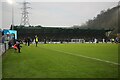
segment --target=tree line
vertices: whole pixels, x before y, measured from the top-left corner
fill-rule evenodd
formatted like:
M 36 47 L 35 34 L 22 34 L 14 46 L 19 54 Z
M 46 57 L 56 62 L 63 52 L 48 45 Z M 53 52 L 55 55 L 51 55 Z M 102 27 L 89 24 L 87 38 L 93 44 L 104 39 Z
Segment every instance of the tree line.
M 110 9 L 104 10 L 101 11 L 100 14 L 99 14 L 95 17 L 92 19 L 87 20 L 89 21 L 85 21 L 87 22 L 82 25 L 80 26 L 74 26 L 72 27 L 79 28 L 83 28 L 98 29 L 112 29 L 113 30 L 111 34 L 111 35 L 115 34 L 120 33 L 119 27 L 120 23 L 120 6 L 118 6 L 120 5 L 116 6 Z

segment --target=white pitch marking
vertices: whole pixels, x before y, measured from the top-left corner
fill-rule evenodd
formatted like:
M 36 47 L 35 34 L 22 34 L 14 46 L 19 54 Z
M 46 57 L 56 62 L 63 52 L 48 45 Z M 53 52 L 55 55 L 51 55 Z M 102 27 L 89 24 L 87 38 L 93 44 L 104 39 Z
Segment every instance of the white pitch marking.
M 97 59 L 99 58 L 94 58 L 86 56 L 74 54 L 69 52 L 66 52 L 58 50 L 51 49 L 43 47 L 41 48 L 43 48 L 55 51 L 64 53 L 69 54 L 76 56 L 78 56 L 90 59 L 99 61 L 109 63 L 113 64 L 118 65 L 120 65 L 120 64 L 118 64 L 118 63 L 105 60 Z

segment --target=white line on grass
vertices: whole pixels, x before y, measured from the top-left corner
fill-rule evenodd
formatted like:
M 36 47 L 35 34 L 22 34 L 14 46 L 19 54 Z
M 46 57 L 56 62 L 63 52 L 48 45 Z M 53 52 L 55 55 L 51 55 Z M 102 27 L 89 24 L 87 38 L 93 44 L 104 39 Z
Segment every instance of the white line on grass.
M 43 47 L 41 48 L 43 48 L 55 51 L 64 53 L 76 56 L 82 57 L 90 59 L 99 61 L 109 63 L 117 65 L 120 65 L 120 64 L 115 62 L 104 60 L 96 58 L 86 56 L 75 54 L 74 54 L 70 52 L 66 52 L 58 50 L 51 49 Z

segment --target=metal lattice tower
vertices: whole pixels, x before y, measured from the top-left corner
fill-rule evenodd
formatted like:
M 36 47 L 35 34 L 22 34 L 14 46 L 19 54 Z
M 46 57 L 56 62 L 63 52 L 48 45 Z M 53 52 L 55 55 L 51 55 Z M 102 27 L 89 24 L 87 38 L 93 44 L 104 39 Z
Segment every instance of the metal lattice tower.
M 32 8 L 27 5 L 31 3 L 27 2 L 24 0 L 23 4 L 22 2 L 23 7 L 21 8 L 22 10 L 22 14 L 21 21 L 20 25 L 25 26 L 30 26 L 29 19 L 29 15 L 28 17 L 29 14 L 28 9 Z

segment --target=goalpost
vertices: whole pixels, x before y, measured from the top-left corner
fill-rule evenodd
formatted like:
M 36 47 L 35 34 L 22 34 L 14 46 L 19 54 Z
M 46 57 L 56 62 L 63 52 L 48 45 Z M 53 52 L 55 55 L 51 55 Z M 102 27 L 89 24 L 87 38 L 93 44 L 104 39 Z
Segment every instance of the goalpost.
M 85 43 L 85 40 L 83 39 L 71 39 L 71 42 L 74 43 Z

